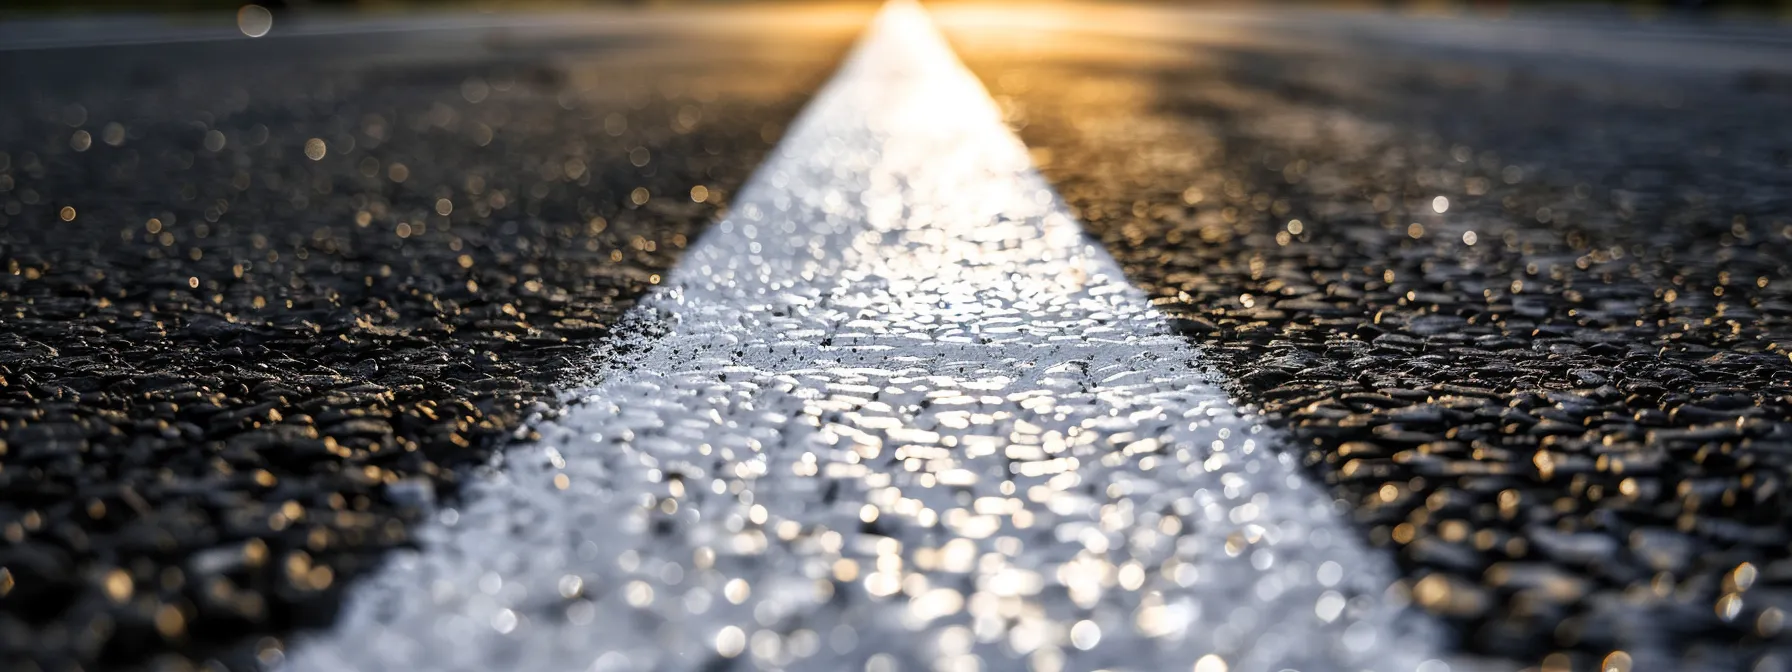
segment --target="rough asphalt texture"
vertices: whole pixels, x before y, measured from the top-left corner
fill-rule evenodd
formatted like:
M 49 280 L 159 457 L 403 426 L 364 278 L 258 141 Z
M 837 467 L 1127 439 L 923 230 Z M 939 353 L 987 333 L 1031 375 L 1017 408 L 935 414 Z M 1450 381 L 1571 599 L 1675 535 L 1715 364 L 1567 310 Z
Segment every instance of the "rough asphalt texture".
M 1786 615 L 1791 606 L 1792 360 L 1792 90 L 1773 72 L 1685 73 L 1359 42 L 1332 49 L 1287 30 L 1254 44 L 1234 30 L 1218 39 L 1134 39 L 1082 25 L 1074 49 L 1039 49 L 1067 37 L 995 30 L 942 16 L 960 53 L 1003 103 L 1044 172 L 1128 271 L 1232 379 L 1232 392 L 1262 409 L 1306 447 L 1306 461 L 1352 509 L 1370 542 L 1395 550 L 1408 577 L 1400 593 L 1453 624 L 1466 651 L 1554 669 L 1786 669 Z
M 243 669 L 251 656 L 277 661 L 287 630 L 328 620 L 343 584 L 407 539 L 419 509 L 455 490 L 458 470 L 485 462 L 591 347 L 728 200 L 846 47 L 849 30 L 775 43 L 740 32 L 702 37 L 645 33 L 552 40 L 526 34 L 442 45 L 392 36 L 0 54 L 8 104 L 0 115 L 0 499 L 0 653 L 7 669 L 74 669 L 151 661 L 180 670 L 215 655 Z
M 1783 669 L 1792 586 L 1786 498 L 1792 406 L 1792 164 L 1787 78 L 1771 72 L 1678 73 L 1557 59 L 1305 39 L 1291 49 L 1248 43 L 1241 28 L 1213 42 L 1113 37 L 1089 19 L 1075 38 L 1027 43 L 1028 30 L 954 32 L 960 52 L 1005 105 L 1044 171 L 1117 259 L 1236 382 L 1233 390 L 1311 446 L 1307 461 L 1359 517 L 1365 536 L 1395 551 L 1408 574 L 1401 595 L 1455 623 L 1461 647 L 1549 668 Z M 572 358 L 588 346 L 727 198 L 845 47 L 845 32 L 765 65 L 746 48 L 645 67 L 617 42 L 490 40 L 436 47 L 431 60 L 394 35 L 273 53 L 226 45 L 94 51 L 79 58 L 0 54 L 0 372 L 0 659 L 21 665 L 102 667 L 149 657 L 178 669 L 212 654 L 275 658 L 292 626 L 325 618 L 342 583 L 408 534 L 418 503 L 452 493 L 454 468 L 483 462 Z M 703 98 L 695 81 L 736 67 L 768 90 Z M 309 138 L 324 141 L 322 160 L 304 157 Z M 650 189 L 646 206 L 630 207 L 634 187 Z M 712 189 L 702 205 L 688 200 L 695 184 Z
M 1200 356 L 1054 198 L 992 101 L 913 3 L 892 2 L 731 207 L 640 306 L 670 319 L 559 417 L 535 426 L 544 438 L 508 451 L 505 472 L 468 483 L 465 503 L 418 532 L 426 542 L 356 587 L 336 625 L 287 649 L 292 672 L 344 670 L 968 670 L 1053 672 L 1102 669 L 1254 672 L 1437 669 L 1437 624 L 1405 603 L 1379 599 L 1395 576 L 1390 556 L 1367 545 L 1257 419 L 1236 409 L 1199 365 Z

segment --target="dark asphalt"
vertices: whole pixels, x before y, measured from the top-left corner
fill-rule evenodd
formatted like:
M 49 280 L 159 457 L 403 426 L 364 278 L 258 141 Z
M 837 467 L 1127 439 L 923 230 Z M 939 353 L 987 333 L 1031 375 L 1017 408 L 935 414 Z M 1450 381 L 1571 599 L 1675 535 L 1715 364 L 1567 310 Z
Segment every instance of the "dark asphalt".
M 1399 593 L 1452 624 L 1459 648 L 1500 667 L 1785 670 L 1792 594 L 1792 358 L 1792 82 L 1788 42 L 1775 26 L 1632 25 L 1608 19 L 1501 23 L 1366 15 L 1210 13 L 1123 7 L 1037 11 L 949 5 L 939 20 L 1085 225 L 1227 375 L 1231 391 L 1293 435 L 1370 541 L 1396 554 L 1406 575 Z M 211 657 L 245 669 L 297 628 L 328 621 L 342 587 L 407 538 L 423 506 L 454 494 L 457 472 L 485 463 L 578 368 L 581 358 L 730 198 L 843 52 L 865 12 L 722 11 L 377 32 L 319 28 L 313 37 L 0 52 L 0 439 L 0 658 L 21 668 L 194 667 Z
M 772 10 L 681 15 L 626 12 L 530 29 L 466 28 L 0 53 L 0 259 L 0 585 L 0 658 L 5 669 L 91 669 L 156 661 L 175 670 L 214 657 L 246 670 L 295 627 L 328 622 L 343 586 L 399 544 L 430 500 L 454 495 L 458 471 L 486 462 L 538 405 L 555 403 L 553 383 L 581 375 L 590 348 L 730 198 L 844 51 L 865 11 L 795 21 Z
M 1788 485 L 1792 463 L 1792 201 L 1792 79 L 1760 62 L 1792 63 L 1786 41 L 1735 45 L 1723 35 L 1692 41 L 1672 67 L 1650 52 L 1682 43 L 1630 34 L 1669 27 L 1591 27 L 1584 38 L 1537 47 L 1531 26 L 1405 19 L 1271 22 L 1177 10 L 1135 10 L 1123 31 L 1088 18 L 1021 31 L 992 29 L 974 7 L 941 18 L 965 60 L 993 90 L 1048 177 L 1127 270 L 1208 354 L 1240 400 L 1257 405 L 1294 436 L 1314 474 L 1329 483 L 1371 541 L 1399 554 L 1405 597 L 1450 622 L 1466 653 L 1548 669 L 1785 669 L 1785 612 L 1792 607 Z M 1077 48 L 1041 49 L 1075 35 Z M 1430 31 L 1462 36 L 1447 45 Z

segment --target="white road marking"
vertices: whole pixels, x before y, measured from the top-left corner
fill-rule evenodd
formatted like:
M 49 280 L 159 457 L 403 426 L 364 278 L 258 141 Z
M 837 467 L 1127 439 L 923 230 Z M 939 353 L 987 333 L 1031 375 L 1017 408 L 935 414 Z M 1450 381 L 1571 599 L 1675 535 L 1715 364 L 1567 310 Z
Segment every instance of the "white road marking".
M 637 342 L 565 416 L 541 425 L 542 441 L 509 451 L 504 471 L 473 484 L 467 504 L 426 529 L 423 552 L 403 555 L 355 589 L 335 629 L 297 642 L 289 658 L 295 669 L 582 669 L 1045 670 L 1435 670 L 1436 626 L 1383 596 L 1393 571 L 1384 556 L 1368 551 L 1253 417 L 1232 406 L 1199 368 L 1199 357 L 1068 215 L 978 82 L 961 65 L 918 6 L 899 0 L 883 10 L 850 58 L 739 197 L 734 212 L 701 239 L 641 311 L 668 316 L 670 334 Z

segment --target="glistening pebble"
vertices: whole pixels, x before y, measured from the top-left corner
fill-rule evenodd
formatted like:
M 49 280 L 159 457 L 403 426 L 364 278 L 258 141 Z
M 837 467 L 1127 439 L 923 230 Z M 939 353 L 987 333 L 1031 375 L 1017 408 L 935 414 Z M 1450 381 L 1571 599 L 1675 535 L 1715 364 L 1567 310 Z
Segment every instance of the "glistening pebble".
M 850 28 L 779 41 L 744 33 L 656 35 L 653 47 L 612 36 L 455 44 L 461 33 L 123 47 L 43 57 L 30 52 L 0 56 L 8 103 L 0 122 L 0 555 L 0 660 L 48 669 L 154 663 L 181 670 L 216 656 L 236 668 L 278 661 L 290 630 L 328 621 L 342 587 L 409 539 L 419 511 L 455 495 L 459 470 L 484 463 L 515 434 L 530 409 L 557 403 L 550 385 L 568 374 L 727 202 L 851 39 Z M 725 50 L 729 58 L 690 59 L 703 49 Z
M 1792 136 L 1784 123 L 1792 98 L 1770 73 L 1650 69 L 1557 54 L 1478 53 L 1349 38 L 1349 21 L 1206 25 L 1215 17 L 1163 14 L 1146 23 L 1180 29 L 1186 40 L 1141 41 L 1084 31 L 1075 50 L 1029 50 L 1030 31 L 997 32 L 942 19 L 965 61 L 987 82 L 1052 182 L 1127 271 L 1231 379 L 1231 390 L 1293 435 L 1314 475 L 1327 480 L 1372 542 L 1398 552 L 1410 600 L 1450 622 L 1468 653 L 1559 669 L 1782 669 L 1791 573 L 1787 486 L 1792 440 L 1792 208 Z

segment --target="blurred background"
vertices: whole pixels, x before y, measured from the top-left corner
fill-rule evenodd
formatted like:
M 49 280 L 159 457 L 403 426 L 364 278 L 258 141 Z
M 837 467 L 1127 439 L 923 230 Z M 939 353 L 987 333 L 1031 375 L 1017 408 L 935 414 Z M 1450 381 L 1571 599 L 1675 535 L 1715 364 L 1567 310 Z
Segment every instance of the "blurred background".
M 1589 2 L 1577 0 L 1479 0 L 1461 1 L 1439 0 L 1281 0 L 1265 2 L 1173 2 L 1168 4 L 1195 5 L 1276 5 L 1351 6 L 1422 9 L 1433 11 L 1497 11 L 1518 7 L 1544 7 L 1590 11 L 1618 10 L 1645 16 L 1667 11 L 1715 12 L 1756 12 L 1781 13 L 1792 10 L 1792 4 L 1782 0 L 1640 0 L 1624 2 Z M 638 6 L 658 5 L 679 6 L 734 3 L 752 0 L 270 0 L 258 4 L 275 11 L 328 9 L 397 10 L 424 8 L 445 8 L 483 11 L 530 8 L 570 8 L 607 5 Z M 233 11 L 244 3 L 228 0 L 11 0 L 0 7 L 0 12 L 190 11 Z

